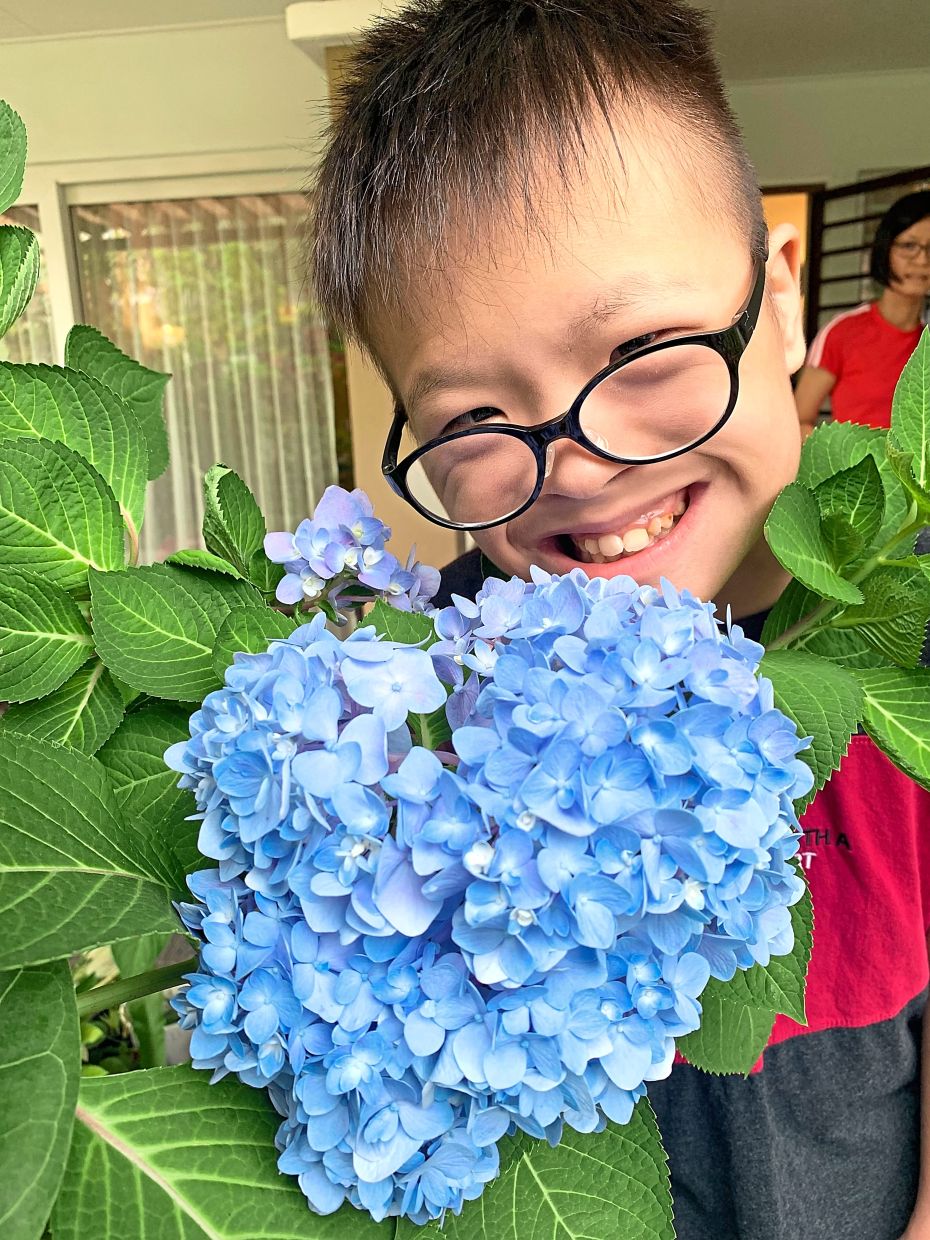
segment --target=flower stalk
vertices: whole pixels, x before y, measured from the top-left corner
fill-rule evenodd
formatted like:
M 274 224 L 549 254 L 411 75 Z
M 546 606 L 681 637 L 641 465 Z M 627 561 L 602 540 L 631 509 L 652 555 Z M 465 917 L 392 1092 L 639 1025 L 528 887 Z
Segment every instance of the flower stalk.
M 182 983 L 185 974 L 197 970 L 197 957 L 191 957 L 181 962 L 172 964 L 128 978 L 122 978 L 76 995 L 78 1017 L 82 1019 L 90 1015 L 117 1007 L 125 1003 L 178 986 Z

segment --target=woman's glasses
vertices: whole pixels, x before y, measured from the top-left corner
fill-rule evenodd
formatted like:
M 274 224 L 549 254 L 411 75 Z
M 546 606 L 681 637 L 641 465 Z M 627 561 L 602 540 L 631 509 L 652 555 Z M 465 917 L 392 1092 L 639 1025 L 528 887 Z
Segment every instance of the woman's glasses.
M 915 259 L 923 252 L 928 262 L 930 262 L 930 242 L 925 243 L 921 243 L 915 240 L 898 241 L 896 239 L 892 244 L 895 249 L 903 256 L 911 260 Z

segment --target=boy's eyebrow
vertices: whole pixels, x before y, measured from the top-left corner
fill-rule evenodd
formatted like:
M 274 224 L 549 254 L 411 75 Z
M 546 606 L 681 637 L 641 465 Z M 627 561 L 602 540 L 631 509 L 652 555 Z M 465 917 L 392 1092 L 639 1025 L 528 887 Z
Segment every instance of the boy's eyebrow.
M 446 388 L 458 386 L 465 386 L 475 381 L 476 377 L 475 371 L 462 364 L 452 363 L 426 367 L 419 371 L 410 388 L 406 400 L 396 399 L 396 407 L 409 411 L 429 396 Z
M 583 336 L 591 329 L 608 323 L 619 313 L 636 311 L 654 306 L 662 297 L 672 294 L 691 293 L 699 290 L 690 281 L 672 276 L 657 279 L 648 275 L 633 274 L 625 276 L 621 285 L 606 289 L 598 294 L 588 309 L 573 318 L 567 326 L 567 334 L 573 341 Z
M 659 279 L 646 275 L 634 274 L 624 277 L 623 284 L 600 291 L 588 308 L 570 320 L 565 327 L 566 340 L 575 343 L 592 329 L 610 322 L 620 312 L 628 313 L 653 306 L 664 296 L 699 291 L 693 283 L 673 276 Z M 476 372 L 465 365 L 454 362 L 427 367 L 418 372 L 411 385 L 406 400 L 396 399 L 396 407 L 409 412 L 419 403 L 437 392 L 451 387 L 468 385 L 477 379 Z

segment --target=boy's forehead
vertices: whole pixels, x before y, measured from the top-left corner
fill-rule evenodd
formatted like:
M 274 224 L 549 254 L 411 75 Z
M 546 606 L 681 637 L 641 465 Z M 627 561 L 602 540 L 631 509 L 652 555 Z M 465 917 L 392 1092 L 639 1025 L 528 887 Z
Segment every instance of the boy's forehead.
M 607 318 L 655 305 L 658 298 L 696 291 L 728 259 L 744 265 L 749 237 L 741 230 L 738 209 L 721 211 L 722 175 L 707 151 L 682 150 L 680 130 L 676 136 L 658 126 L 638 142 L 628 136 L 620 153 L 602 141 L 594 144 L 581 175 L 565 178 L 551 160 L 542 165 L 535 181 L 536 196 L 527 209 L 515 205 L 468 228 L 450 226 L 441 255 L 427 247 L 418 264 L 415 249 L 408 254 L 405 278 L 397 282 L 390 303 L 382 305 L 374 316 L 373 344 L 396 388 L 399 370 L 423 342 L 480 336 L 482 318 L 514 317 L 533 310 L 559 316 L 558 331 L 578 336 Z

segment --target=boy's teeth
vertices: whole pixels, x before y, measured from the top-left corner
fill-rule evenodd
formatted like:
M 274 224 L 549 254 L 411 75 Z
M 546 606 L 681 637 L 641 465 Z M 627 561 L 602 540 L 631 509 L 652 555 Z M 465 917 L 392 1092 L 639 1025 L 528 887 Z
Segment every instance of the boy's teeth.
M 641 519 L 642 523 L 632 526 L 620 534 L 611 533 L 572 540 L 581 562 L 598 563 L 611 562 L 624 556 L 635 554 L 663 538 L 672 528 L 687 506 L 685 500 L 678 500 L 670 510 L 662 513 L 648 514 Z
M 646 528 L 638 527 L 633 527 L 625 532 L 623 536 L 623 546 L 626 553 L 634 553 L 643 550 L 652 541 L 652 537 Z

